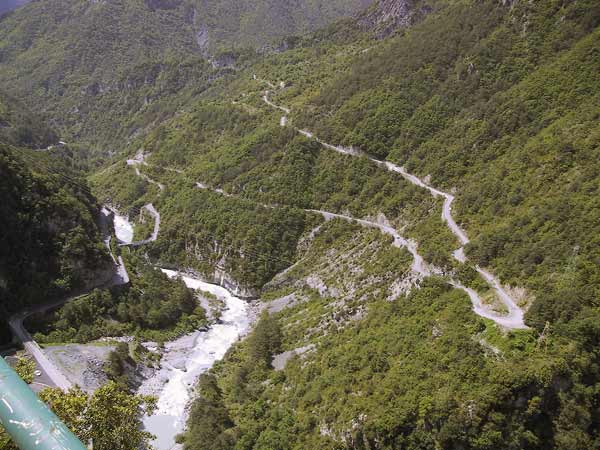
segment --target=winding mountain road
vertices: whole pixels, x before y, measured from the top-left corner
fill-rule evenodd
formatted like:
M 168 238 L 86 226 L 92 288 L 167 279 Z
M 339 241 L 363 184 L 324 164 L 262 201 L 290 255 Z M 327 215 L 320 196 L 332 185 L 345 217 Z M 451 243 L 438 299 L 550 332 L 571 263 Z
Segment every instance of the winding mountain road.
M 154 226 L 152 234 L 149 238 L 139 241 L 121 243 L 120 246 L 125 247 L 138 247 L 157 241 L 160 230 L 161 218 L 160 214 L 151 202 L 141 207 L 153 216 L 154 220 Z M 153 184 L 158 186 L 161 192 L 165 189 L 166 186 L 152 179 L 140 171 L 138 166 L 142 165 L 149 166 L 149 164 L 145 162 L 145 156 L 139 152 L 135 159 L 130 159 L 125 162 L 129 166 L 134 167 L 136 175 L 149 183 Z M 167 169 L 180 173 L 182 173 L 176 169 Z
M 373 228 L 378 229 L 383 233 L 391 236 L 394 238 L 392 245 L 398 248 L 405 248 L 410 252 L 413 257 L 412 271 L 422 279 L 433 274 L 441 274 L 441 270 L 432 266 L 427 264 L 424 259 L 418 252 L 418 247 L 416 243 L 407 239 L 400 235 L 398 231 L 391 226 L 383 216 L 379 217 L 377 222 L 364 219 L 358 219 L 350 216 L 317 209 L 304 209 L 305 212 L 320 215 L 327 221 L 338 219 L 358 224 L 366 228 Z M 221 189 L 210 188 L 204 183 L 197 182 L 196 186 L 201 189 L 211 191 L 230 198 L 235 196 L 225 192 Z M 260 204 L 263 208 L 274 209 L 280 207 L 277 205 Z
M 125 247 L 139 247 L 156 241 L 160 232 L 161 218 L 159 213 L 151 202 L 148 204 L 143 206 L 142 208 L 149 212 L 154 218 L 154 227 L 151 236 L 148 238 L 140 241 L 136 241 L 128 243 L 122 243 L 118 246 Z
M 418 253 L 418 246 L 415 242 L 405 238 L 386 221 L 384 217 L 380 217 L 377 222 L 364 219 L 359 219 L 346 215 L 315 209 L 304 209 L 305 212 L 321 215 L 326 221 L 338 219 L 357 224 L 366 228 L 373 228 L 378 229 L 384 234 L 390 235 L 394 239 L 392 245 L 398 248 L 405 248 L 411 253 L 413 260 L 411 267 L 412 272 L 417 275 L 415 281 L 434 275 L 443 276 L 443 270 L 425 262 L 424 258 Z M 472 303 L 474 312 L 480 316 L 492 320 L 502 326 L 510 329 L 521 328 L 515 325 L 514 318 L 518 313 L 510 314 L 506 316 L 500 316 L 486 308 L 480 297 L 474 289 L 465 286 L 453 279 L 449 279 L 448 283 L 457 289 L 464 291 L 469 297 Z M 231 198 L 235 196 L 220 189 L 209 188 L 206 184 L 198 182 L 196 186 L 201 189 L 210 191 Z M 279 206 L 273 205 L 261 204 L 264 208 L 273 209 Z M 489 274 L 486 279 L 489 283 L 493 283 L 492 279 Z M 499 285 L 496 289 L 502 289 Z
M 60 370 L 46 355 L 38 344 L 33 339 L 23 324 L 24 320 L 32 314 L 44 312 L 48 310 L 59 306 L 68 301 L 78 297 L 73 297 L 30 310 L 27 309 L 11 317 L 8 323 L 12 333 L 23 346 L 27 353 L 34 358 L 39 368 L 44 371 L 55 386 L 63 390 L 67 390 L 71 388 L 72 384 Z
M 411 267 L 412 271 L 421 278 L 427 277 L 432 275 L 432 273 L 441 274 L 442 271 L 427 264 L 422 256 L 418 252 L 418 247 L 416 243 L 405 238 L 399 234 L 397 230 L 390 226 L 385 219 L 381 219 L 377 222 L 362 219 L 358 219 L 350 216 L 319 210 L 310 209 L 305 211 L 322 215 L 328 221 L 334 219 L 339 219 L 355 223 L 367 228 L 374 228 L 378 229 L 383 233 L 391 236 L 394 238 L 392 245 L 398 248 L 405 248 L 410 252 L 413 258 L 413 263 Z
M 366 154 L 358 149 L 332 145 L 321 140 L 310 131 L 294 128 L 297 132 L 310 139 L 314 139 L 326 148 L 342 154 L 353 156 L 364 156 L 379 166 L 389 171 L 397 173 L 411 183 L 427 190 L 435 197 L 444 197 L 444 202 L 442 212 L 442 218 L 461 244 L 460 248 L 453 252 L 453 257 L 461 263 L 467 263 L 467 258 L 464 251 L 464 246 L 470 242 L 466 233 L 457 223 L 452 215 L 452 205 L 455 199 L 454 195 L 432 187 L 416 176 L 407 172 L 404 168 L 388 161 L 382 161 Z M 474 312 L 481 316 L 492 320 L 503 327 L 511 329 L 523 329 L 527 328 L 524 322 L 524 313 L 515 300 L 510 296 L 497 278 L 490 272 L 475 265 L 476 270 L 496 293 L 499 299 L 506 307 L 508 311 L 507 315 L 500 315 L 488 310 L 483 304 L 480 297 L 475 291 L 460 284 L 453 280 L 449 281 L 451 285 L 466 292 L 471 300 Z M 263 99 L 267 105 L 290 114 L 291 110 L 271 102 L 268 97 L 270 91 L 266 90 Z M 283 126 L 288 125 L 288 119 L 285 115 L 279 122 Z M 260 80 L 255 75 L 254 80 Z
M 144 160 L 133 159 L 129 159 L 131 160 L 127 160 L 127 165 L 134 167 L 137 176 L 142 178 L 149 183 L 157 186 L 161 192 L 164 191 L 165 187 L 164 185 L 152 179 L 146 175 L 141 173 L 138 166 L 143 165 L 148 165 Z
M 127 284 L 129 281 L 129 277 L 123 261 L 121 257 L 115 258 L 110 246 L 111 238 L 110 235 L 103 240 L 108 249 L 114 264 L 113 273 L 110 280 L 102 282 L 92 288 L 80 293 L 52 302 L 32 308 L 27 308 L 11 317 L 8 322 L 10 329 L 17 340 L 22 344 L 24 348 L 35 360 L 39 368 L 45 373 L 55 386 L 63 390 L 67 390 L 71 388 L 72 384 L 59 368 L 48 358 L 42 349 L 32 337 L 24 326 L 24 320 L 34 314 L 43 313 L 88 294 L 92 290 L 98 288 L 106 288 L 118 285 Z M 101 211 L 102 215 L 101 220 L 101 226 L 105 230 L 107 217 L 110 217 L 110 211 L 104 206 Z
M 267 90 L 263 96 L 263 99 L 265 103 L 272 107 L 280 110 L 286 113 L 286 114 L 290 114 L 291 112 L 291 110 L 287 108 L 280 106 L 277 105 L 273 103 L 268 99 L 269 91 Z

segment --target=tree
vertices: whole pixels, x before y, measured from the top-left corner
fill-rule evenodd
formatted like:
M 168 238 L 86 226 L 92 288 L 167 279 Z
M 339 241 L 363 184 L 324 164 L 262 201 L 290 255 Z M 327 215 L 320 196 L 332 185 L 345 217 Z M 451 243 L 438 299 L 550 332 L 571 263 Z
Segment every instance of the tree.
M 154 437 L 149 433 L 143 430 L 141 425 L 140 411 L 146 415 L 151 415 L 157 403 L 153 397 L 132 395 L 121 389 L 114 382 L 109 382 L 97 390 L 91 398 L 86 411 L 85 417 L 89 430 L 89 437 L 95 450 L 136 450 L 150 441 Z
M 48 389 L 40 393 L 40 398 L 47 403 L 50 407 L 84 443 L 91 442 L 95 450 L 136 450 L 142 446 L 147 445 L 153 436 L 142 428 L 140 410 L 143 415 L 150 415 L 155 407 L 155 399 L 147 396 L 132 395 L 121 389 L 113 382 L 109 382 L 97 390 L 89 397 L 77 387 L 66 392 L 55 389 Z
M 277 320 L 270 315 L 266 309 L 261 315 L 260 319 L 249 341 L 249 351 L 251 358 L 257 362 L 263 362 L 270 366 L 273 356 L 280 351 L 282 342 L 282 332 Z
M 215 376 L 211 374 L 204 374 L 200 376 L 198 387 L 199 397 L 193 406 L 190 416 L 190 420 L 195 426 L 184 436 L 185 448 L 191 450 L 199 449 L 224 450 L 232 448 L 235 442 L 233 436 L 228 432 L 234 425 L 223 402 L 222 393 L 217 383 Z
M 35 374 L 36 366 L 34 361 L 29 358 L 25 357 L 19 357 L 16 364 L 15 369 L 17 373 L 26 383 L 31 384 L 35 378 Z

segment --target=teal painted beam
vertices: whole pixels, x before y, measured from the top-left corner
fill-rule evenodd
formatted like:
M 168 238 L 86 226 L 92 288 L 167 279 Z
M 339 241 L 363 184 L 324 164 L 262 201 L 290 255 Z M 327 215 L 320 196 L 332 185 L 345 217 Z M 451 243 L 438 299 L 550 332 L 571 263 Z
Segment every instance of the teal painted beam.
M 81 442 L 66 426 L 35 394 L 29 387 L 10 367 L 2 357 L 0 357 L 0 423 L 11 437 L 16 445 L 22 450 L 88 450 Z

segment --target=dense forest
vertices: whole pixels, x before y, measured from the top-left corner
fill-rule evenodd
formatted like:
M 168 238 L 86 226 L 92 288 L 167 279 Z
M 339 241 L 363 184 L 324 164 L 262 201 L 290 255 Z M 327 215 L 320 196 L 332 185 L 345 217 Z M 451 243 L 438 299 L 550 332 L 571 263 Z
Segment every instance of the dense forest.
M 205 0 L 199 10 L 198 24 L 199 28 L 198 41 L 205 52 L 224 51 L 234 49 L 258 49 L 264 53 L 270 48 L 285 48 L 294 43 L 300 35 L 324 27 L 336 19 L 355 15 L 373 2 L 373 0 L 319 0 L 287 2 L 268 0 Z
M 3 201 L 0 207 L 0 227 L 3 231 L 0 237 L 0 304 L 5 314 L 16 311 L 24 306 L 54 299 L 75 289 L 96 284 L 101 280 L 112 277 L 110 261 L 106 247 L 101 243 L 101 231 L 98 224 L 99 208 L 84 179 L 59 161 L 29 151 L 0 144 L 0 191 Z
M 340 41 L 338 36 L 354 36 L 339 25 L 304 42 L 299 47 L 265 59 L 228 85 L 213 87 L 213 99 L 227 99 L 217 105 L 208 103 L 150 134 L 144 143 L 157 165 L 185 168 L 195 179 L 257 202 L 346 211 L 360 217 L 381 212 L 420 242 L 426 259 L 450 270 L 461 270 L 448 256 L 459 244 L 444 231 L 439 216 L 440 206 L 365 160 L 335 155 L 286 129 L 275 129 L 281 115 L 262 103 L 262 89 L 273 89 L 272 101 L 293 109 L 289 120 L 300 129 L 308 129 L 329 143 L 353 146 L 379 158 L 388 158 L 429 179 L 432 185 L 457 192 L 456 214 L 473 239 L 466 254 L 483 266 L 492 267 L 506 284 L 520 287 L 523 300 L 531 305 L 527 314 L 530 331 L 503 333 L 491 324 L 468 315 L 468 299 L 433 280 L 390 306 L 383 291 L 362 298 L 369 311 L 362 321 L 331 325 L 321 317 L 340 315 L 340 301 L 334 290 L 317 295 L 293 281 L 271 297 L 298 295 L 306 301 L 273 316 L 283 329 L 283 351 L 314 345 L 314 349 L 281 372 L 252 360 L 249 339 L 199 384 L 201 395 L 184 440 L 188 449 L 196 449 L 201 438 L 215 443 L 211 448 L 443 448 L 586 449 L 598 447 L 598 328 L 593 324 L 598 322 L 598 166 L 599 155 L 598 98 L 600 63 L 598 53 L 600 10 L 595 2 L 548 2 L 507 6 L 494 2 L 435 4 L 442 9 L 379 43 L 360 36 L 351 43 Z M 259 80 L 285 81 L 285 89 L 274 89 Z M 316 324 L 306 315 L 327 304 Z M 170 175 L 149 167 L 147 171 L 168 181 Z M 344 284 L 340 272 L 326 286 Z M 214 121 L 220 124 L 218 137 L 210 139 Z M 322 333 L 308 339 L 305 332 L 316 328 Z M 220 120 L 219 109 L 232 111 Z M 395 189 L 407 197 L 393 199 Z
M 371 0 L 333 1 L 300 1 L 290 4 L 268 0 L 238 2 L 186 0 L 136 0 L 120 1 L 55 0 L 33 2 L 0 20 L 0 85 L 5 91 L 46 115 L 68 142 L 75 141 L 94 149 L 96 154 L 105 158 L 116 150 L 122 150 L 131 139 L 177 113 L 217 80 L 232 73 L 249 58 L 256 58 L 253 46 L 271 44 L 288 35 L 312 31 L 340 17 L 349 16 Z
M 46 148 L 51 145 L 57 143 L 58 139 L 56 132 L 46 125 L 42 119 L 36 116 L 18 101 L 4 94 L 0 96 L 0 142 L 16 146 L 22 146 L 30 148 Z
M 314 95 L 298 120 L 331 141 L 357 146 L 366 152 L 404 164 L 410 171 L 430 175 L 434 186 L 459 188 L 458 213 L 468 227 L 480 233 L 466 252 L 483 266 L 493 265 L 506 282 L 529 287 L 537 300 L 530 312 L 530 320 L 542 329 L 546 323 L 574 314 L 582 305 L 591 306 L 598 293 L 589 283 L 598 277 L 593 267 L 582 262 L 597 259 L 597 242 L 587 240 L 599 231 L 592 218 L 597 207 L 598 122 L 599 61 L 597 52 L 600 11 L 596 2 L 541 2 L 532 7 L 518 2 L 511 9 L 483 2 L 474 6 L 458 5 L 446 9 L 443 15 L 430 17 L 400 37 L 358 59 L 346 73 Z M 579 266 L 566 283 L 564 277 L 576 258 Z M 471 33 L 453 33 L 459 26 Z M 572 287 L 581 292 L 573 297 Z
M 495 1 L 380 0 L 358 15 L 354 13 L 372 2 L 302 2 L 302 7 L 282 11 L 269 2 L 203 1 L 204 16 L 193 1 L 89 2 L 64 0 L 34 3 L 0 20 L 0 88 L 10 94 L 0 106 L 0 193 L 3 199 L 0 274 L 2 301 L 8 311 L 84 284 L 90 269 L 100 268 L 107 259 L 96 223 L 97 203 L 109 204 L 134 222 L 136 240 L 149 237 L 152 226 L 142 208 L 151 203 L 161 215 L 158 238 L 138 249 L 121 249 L 132 275 L 129 286 L 84 295 L 36 323 L 38 341 L 86 342 L 105 336 L 135 335 L 138 339 L 167 340 L 206 325 L 206 316 L 182 281 L 168 279 L 156 266 L 190 270 L 248 297 L 259 297 L 262 310 L 250 334 L 232 347 L 225 358 L 200 377 L 185 432 L 177 438 L 186 450 L 223 449 L 587 450 L 600 448 L 600 6 L 596 0 Z M 472 298 L 451 279 L 475 290 L 488 305 L 498 306 L 497 295 L 474 268 L 490 269 L 525 312 L 526 329 L 508 330 L 474 313 Z M 469 236 L 464 263 L 454 252 L 462 245 L 442 219 L 443 198 L 386 169 L 385 161 L 394 163 L 454 197 L 452 215 Z M 39 111 L 65 136 L 78 142 L 50 153 L 33 151 L 56 143 L 57 134 L 19 110 L 40 103 Z M 128 348 L 122 347 L 111 355 L 109 390 L 127 388 Z M 414 271 L 414 256 L 380 228 L 391 227 L 410 240 L 429 268 L 429 277 Z M 31 75 L 43 54 L 49 61 Z M 40 31 L 34 40 L 27 31 L 35 26 Z
M 108 290 L 96 290 L 66 304 L 52 314 L 36 315 L 29 318 L 26 324 L 28 329 L 33 333 L 36 341 L 41 343 L 66 342 L 86 343 L 104 337 L 112 337 L 136 335 L 140 339 L 162 342 L 207 326 L 206 315 L 189 289 L 179 280 L 171 280 L 158 269 L 148 265 L 134 255 L 125 258 L 130 280 L 129 284 Z
M 45 114 L 55 128 L 60 129 L 66 141 L 73 141 L 93 147 L 104 156 L 119 147 L 121 141 L 177 110 L 184 99 L 201 92 L 214 70 L 198 53 L 190 5 L 182 5 L 173 9 L 153 11 L 142 0 L 110 2 L 60 0 L 48 2 L 34 2 L 2 19 L 0 28 L 1 84 L 9 94 L 24 101 L 29 106 Z M 37 30 L 32 36 L 30 30 Z

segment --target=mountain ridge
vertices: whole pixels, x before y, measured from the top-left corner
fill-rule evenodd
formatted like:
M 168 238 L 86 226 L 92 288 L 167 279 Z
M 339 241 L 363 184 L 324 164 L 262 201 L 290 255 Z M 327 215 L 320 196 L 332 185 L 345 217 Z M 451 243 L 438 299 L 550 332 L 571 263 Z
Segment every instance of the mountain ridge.
M 258 10 L 249 3 L 229 5 L 207 0 L 149 1 L 142 0 L 90 2 L 82 0 L 58 0 L 51 2 L 33 2 L 0 20 L 0 85 L 11 95 L 52 119 L 52 124 L 66 139 L 86 145 L 105 155 L 156 123 L 176 113 L 215 81 L 234 72 L 236 64 L 244 65 L 247 59 L 256 57 L 256 48 L 294 31 L 307 32 L 336 18 L 355 11 L 370 0 L 355 0 L 352 4 L 323 2 L 314 4 L 302 1 L 295 9 L 290 5 L 271 4 L 267 0 Z M 34 36 L 29 34 L 32 29 L 38 30 Z M 265 27 L 264 20 L 272 22 Z
M 368 10 L 361 13 L 357 16 L 360 26 L 374 34 L 380 39 L 388 36 L 398 29 L 405 28 L 411 25 L 416 21 L 433 11 L 433 7 L 428 4 L 433 2 L 426 2 L 411 0 L 379 0 L 372 5 Z
M 109 101 L 88 104 L 91 117 L 111 112 L 127 126 L 99 124 L 98 144 L 116 143 L 123 152 L 88 177 L 96 197 L 129 217 L 144 248 L 130 248 L 133 257 L 163 267 L 184 269 L 211 279 L 216 275 L 259 296 L 262 312 L 250 335 L 236 343 L 200 380 L 186 430 L 178 439 L 186 450 L 201 448 L 258 450 L 320 448 L 340 450 L 392 449 L 547 450 L 588 450 L 600 446 L 600 351 L 600 269 L 599 260 L 600 157 L 600 6 L 596 0 L 519 2 L 491 0 L 383 0 L 364 11 L 307 34 L 289 37 L 276 52 L 229 46 L 213 52 L 210 40 L 214 22 L 198 27 L 206 17 L 182 1 L 137 3 L 149 21 L 169 20 L 186 26 L 150 30 L 147 39 L 174 35 L 180 40 L 161 48 L 170 64 L 146 60 L 122 65 L 123 79 L 93 86 L 86 95 L 101 98 L 111 88 Z M 268 23 L 246 14 L 248 3 L 224 1 L 232 20 L 223 24 L 223 35 L 242 45 L 236 25 L 248 20 L 246 31 Z M 152 227 L 144 205 L 160 214 L 160 232 L 148 239 Z M 198 51 L 198 38 L 208 53 L 181 62 L 188 45 Z M 86 315 L 77 325 L 94 327 L 94 338 L 104 330 Z M 10 49 L 8 65 L 0 65 L 0 81 L 9 79 Z M 122 22 L 132 18 L 121 9 L 112 9 Z M 63 323 L 59 335 L 78 337 Z M 267 19 L 264 2 L 254 12 Z M 132 90 L 122 99 L 121 81 Z M 275 25 L 256 38 L 279 32 Z M 199 78 L 175 77 L 181 70 Z M 111 110 L 117 97 L 123 107 Z

